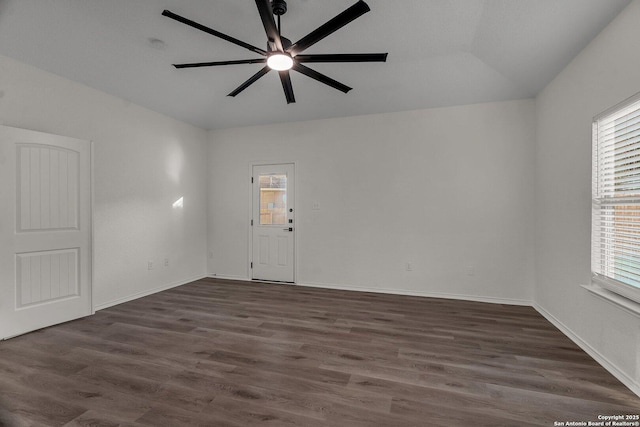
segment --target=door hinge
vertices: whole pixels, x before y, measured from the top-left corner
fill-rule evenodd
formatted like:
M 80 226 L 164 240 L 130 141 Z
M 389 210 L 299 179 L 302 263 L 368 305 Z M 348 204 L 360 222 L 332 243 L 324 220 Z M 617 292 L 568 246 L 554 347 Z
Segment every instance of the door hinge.
M 254 183 L 254 179 L 255 178 L 251 177 L 251 183 Z
M 251 270 L 253 267 L 253 262 L 251 262 L 250 264 Z
M 251 226 L 253 226 L 253 218 L 251 221 Z

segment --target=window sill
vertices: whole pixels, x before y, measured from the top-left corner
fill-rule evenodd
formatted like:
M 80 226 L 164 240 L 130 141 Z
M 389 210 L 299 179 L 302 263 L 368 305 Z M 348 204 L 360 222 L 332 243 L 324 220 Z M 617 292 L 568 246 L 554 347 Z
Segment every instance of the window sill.
M 613 305 L 623 309 L 629 313 L 640 317 L 640 304 L 601 287 L 595 284 L 590 285 L 581 285 L 581 287 L 592 293 L 594 295 Z

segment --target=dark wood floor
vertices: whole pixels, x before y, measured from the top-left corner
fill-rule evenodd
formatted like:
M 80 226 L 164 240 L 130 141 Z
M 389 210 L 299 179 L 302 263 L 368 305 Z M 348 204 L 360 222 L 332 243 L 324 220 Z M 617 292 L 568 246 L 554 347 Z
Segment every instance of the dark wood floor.
M 554 421 L 595 421 L 599 414 L 639 414 L 640 400 L 531 308 L 459 301 L 303 288 L 281 285 L 203 280 L 98 312 L 95 316 L 49 328 L 0 343 L 0 426 L 184 426 L 188 425 L 223 426 L 498 426 L 553 425 Z

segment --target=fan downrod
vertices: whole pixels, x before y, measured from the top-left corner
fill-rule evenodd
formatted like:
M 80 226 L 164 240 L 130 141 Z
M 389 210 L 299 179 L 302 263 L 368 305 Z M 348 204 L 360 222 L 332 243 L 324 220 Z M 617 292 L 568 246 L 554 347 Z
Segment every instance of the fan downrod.
M 284 15 L 287 11 L 287 4 L 285 0 L 272 0 L 272 6 L 273 14 L 277 16 L 279 16 Z

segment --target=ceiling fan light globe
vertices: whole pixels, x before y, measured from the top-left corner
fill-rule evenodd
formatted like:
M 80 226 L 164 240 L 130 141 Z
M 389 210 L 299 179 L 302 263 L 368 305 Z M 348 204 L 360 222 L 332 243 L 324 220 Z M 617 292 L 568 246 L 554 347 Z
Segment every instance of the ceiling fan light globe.
M 288 55 L 279 53 L 275 54 L 269 56 L 267 60 L 267 65 L 272 69 L 278 71 L 283 71 L 290 70 L 293 66 L 293 58 Z

